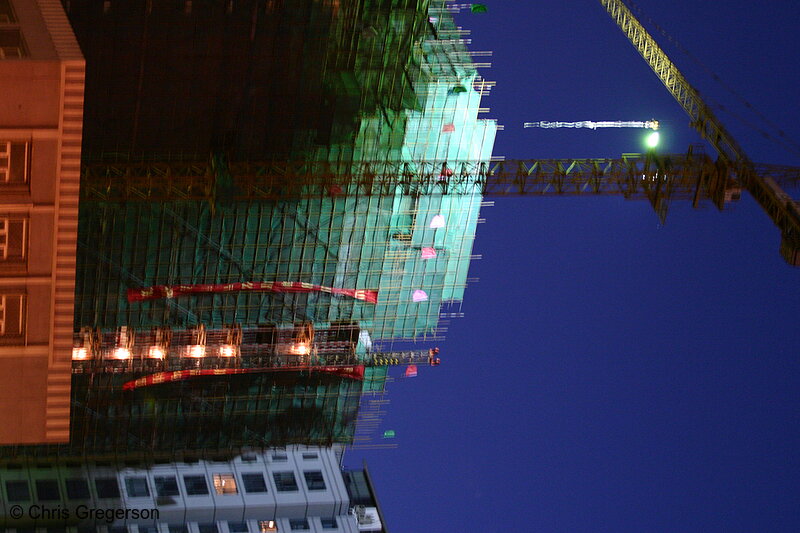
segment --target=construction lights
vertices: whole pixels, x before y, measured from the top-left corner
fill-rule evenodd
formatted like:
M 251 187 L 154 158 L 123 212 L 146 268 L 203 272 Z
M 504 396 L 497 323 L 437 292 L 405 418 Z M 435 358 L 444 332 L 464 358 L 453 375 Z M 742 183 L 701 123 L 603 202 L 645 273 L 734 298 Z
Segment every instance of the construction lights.
M 130 359 L 131 353 L 129 349 L 122 347 L 118 347 L 112 351 L 111 356 L 112 359 L 121 360 L 125 360 Z
M 108 354 L 107 357 L 114 360 L 127 360 L 131 358 L 131 351 L 134 345 L 134 340 L 135 334 L 132 328 L 126 326 L 122 326 L 117 329 L 114 338 L 114 346 Z
M 290 346 L 289 351 L 290 355 L 308 355 L 310 351 L 310 347 L 308 343 L 301 342 L 299 343 L 295 343 Z
M 90 359 L 90 353 L 88 349 L 84 347 L 73 347 L 72 354 L 72 360 L 77 361 Z
M 195 358 L 201 358 L 205 356 L 206 352 L 206 330 L 204 325 L 200 324 L 191 330 L 191 334 L 192 344 L 185 346 L 184 353 L 184 357 Z
M 160 346 L 150 346 L 148 352 L 148 358 L 158 360 L 163 360 L 166 355 L 166 351 Z
M 75 340 L 75 344 L 72 351 L 72 359 L 76 361 L 83 361 L 92 359 L 95 353 L 98 353 L 99 345 L 97 338 L 97 332 L 91 328 L 83 327 L 79 334 L 79 338 Z
M 205 356 L 206 350 L 206 346 L 199 344 L 189 345 L 185 347 L 185 356 L 191 358 L 201 358 Z
M 236 357 L 238 354 L 238 347 L 234 345 L 227 344 L 219 347 L 219 356 L 225 358 Z

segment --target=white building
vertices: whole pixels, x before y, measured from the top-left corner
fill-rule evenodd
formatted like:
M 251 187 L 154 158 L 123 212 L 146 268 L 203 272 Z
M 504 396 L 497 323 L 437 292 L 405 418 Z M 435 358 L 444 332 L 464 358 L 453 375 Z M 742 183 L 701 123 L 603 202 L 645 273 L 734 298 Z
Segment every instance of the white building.
M 239 456 L 229 461 L 205 461 L 120 467 L 96 462 L 58 462 L 51 464 L 16 464 L 9 462 L 0 465 L 0 513 L 4 518 L 5 531 L 15 532 L 188 533 L 245 533 L 302 531 L 325 533 L 385 532 L 367 471 L 343 472 L 341 468 L 342 447 L 292 446 Z

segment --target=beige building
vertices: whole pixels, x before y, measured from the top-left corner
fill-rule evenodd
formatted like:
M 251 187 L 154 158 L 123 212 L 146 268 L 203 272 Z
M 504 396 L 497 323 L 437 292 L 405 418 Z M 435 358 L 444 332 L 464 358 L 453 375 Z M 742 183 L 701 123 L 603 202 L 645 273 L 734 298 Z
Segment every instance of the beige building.
M 73 328 L 73 310 L 84 83 L 84 60 L 59 0 L 0 0 L 0 444 L 64 442 L 69 438 L 70 375 Z

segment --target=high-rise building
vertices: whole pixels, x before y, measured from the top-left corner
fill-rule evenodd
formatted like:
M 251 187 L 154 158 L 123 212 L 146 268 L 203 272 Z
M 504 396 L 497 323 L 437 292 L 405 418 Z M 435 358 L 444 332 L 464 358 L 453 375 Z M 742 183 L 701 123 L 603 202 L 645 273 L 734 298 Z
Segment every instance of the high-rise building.
M 17 505 L 24 511 L 14 518 L 6 513 L 0 524 L 7 531 L 37 527 L 58 527 L 79 533 L 100 531 L 107 533 L 258 533 L 298 531 L 355 533 L 360 531 L 385 532 L 384 522 L 367 469 L 343 471 L 341 465 L 342 447 L 319 447 L 289 446 L 215 460 L 140 465 L 130 461 L 123 466 L 96 461 L 79 462 L 61 461 L 47 465 L 0 463 L 0 506 L 5 510 Z
M 448 192 L 448 177 L 459 170 L 447 160 L 489 160 L 496 125 L 477 118 L 484 85 L 444 2 L 419 0 L 288 2 L 99 2 L 72 0 L 63 3 L 88 63 L 77 257 L 70 443 L 54 447 L 16 447 L 7 453 L 82 455 L 128 452 L 170 454 L 177 450 L 234 450 L 302 442 L 317 444 L 351 441 L 362 393 L 382 390 L 387 369 L 367 364 L 361 380 L 311 367 L 368 363 L 378 341 L 436 338 L 442 307 L 462 300 L 481 198 L 479 189 Z M 257 186 L 263 173 L 304 180 L 299 195 Z M 153 381 L 149 387 L 126 389 L 126 384 L 175 372 L 212 371 L 186 379 Z M 372 184 L 374 164 L 403 168 L 402 180 Z M 348 173 L 351 179 L 320 188 L 327 175 L 321 168 Z M 289 365 L 291 373 L 267 372 L 264 368 Z M 436 176 L 420 176 L 435 160 Z M 284 336 L 304 342 L 281 343 Z
M 73 307 L 83 106 L 84 60 L 58 0 L 0 0 L 0 444 L 67 442 L 69 433 L 71 358 L 73 339 Z
M 87 176 L 80 218 L 76 326 L 102 329 L 172 327 L 313 323 L 321 328 L 342 321 L 356 321 L 375 339 L 435 337 L 441 306 L 462 300 L 480 202 L 480 193 L 452 195 L 423 193 L 412 182 L 372 193 L 353 183 L 319 194 L 277 199 L 273 193 L 240 195 L 241 185 L 251 177 L 241 163 L 301 159 L 351 169 L 365 161 L 405 163 L 412 173 L 422 160 L 489 160 L 496 124 L 478 119 L 480 96 L 476 70 L 442 2 L 376 0 L 369 2 L 246 2 L 142 4 L 70 2 L 69 13 L 89 62 L 85 161 L 93 176 Z M 152 190 L 195 165 L 195 185 L 164 198 Z M 245 290 L 240 284 L 268 283 L 311 285 L 309 290 Z M 129 297 L 131 290 L 152 294 L 156 287 L 170 288 L 144 300 Z M 108 187 L 125 187 L 125 194 L 109 197 Z M 355 291 L 377 293 L 374 299 L 358 298 Z

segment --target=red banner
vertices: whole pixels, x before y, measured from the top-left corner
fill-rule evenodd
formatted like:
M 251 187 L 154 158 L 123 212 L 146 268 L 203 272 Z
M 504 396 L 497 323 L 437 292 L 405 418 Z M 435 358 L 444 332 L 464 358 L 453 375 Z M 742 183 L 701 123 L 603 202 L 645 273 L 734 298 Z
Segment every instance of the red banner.
M 206 376 L 214 376 L 253 373 L 288 372 L 307 371 L 320 372 L 363 381 L 364 373 L 364 365 L 358 365 L 341 367 L 331 366 L 300 366 L 272 367 L 245 369 L 196 369 L 161 372 L 142 377 L 123 384 L 123 390 L 132 390 L 137 388 L 189 379 L 193 377 Z
M 259 291 L 285 293 L 301 293 L 320 292 L 340 296 L 345 296 L 370 303 L 377 303 L 378 291 L 367 289 L 348 289 L 334 288 L 300 282 L 236 282 L 238 283 L 215 284 L 174 285 L 170 286 L 163 285 L 150 287 L 142 289 L 128 289 L 127 298 L 128 302 L 142 301 L 165 298 L 173 298 L 183 295 L 201 293 L 219 293 L 249 291 Z

